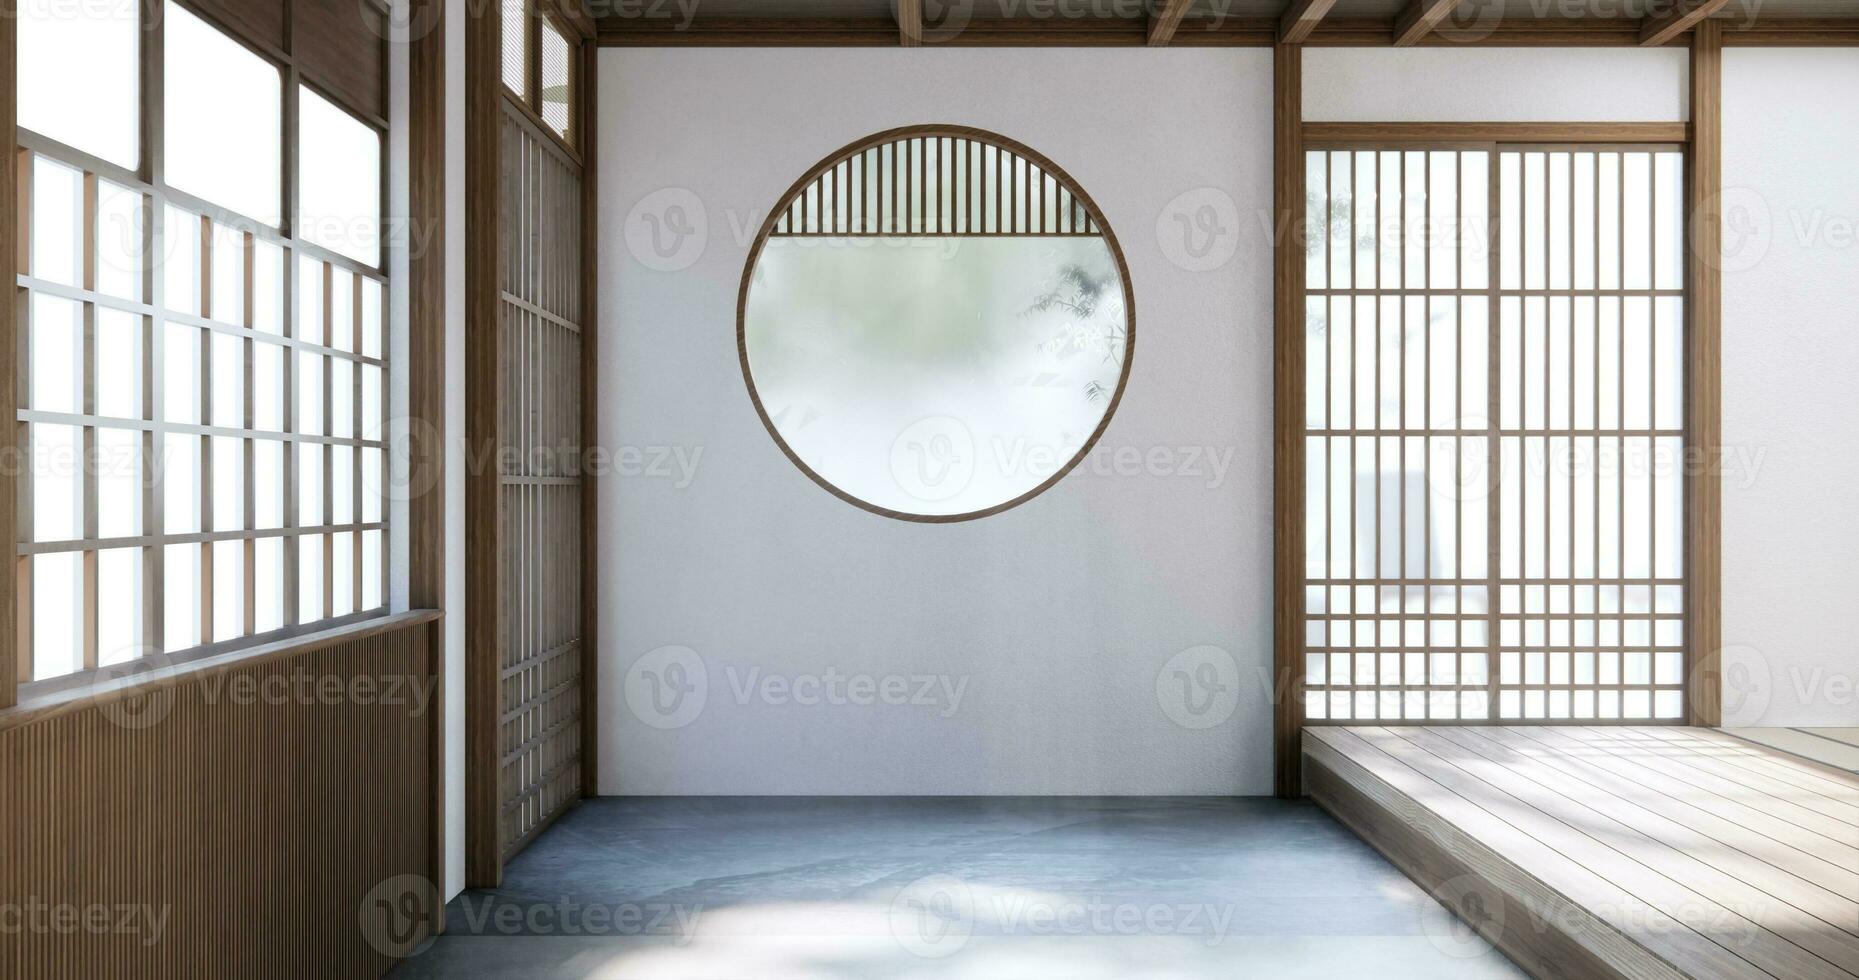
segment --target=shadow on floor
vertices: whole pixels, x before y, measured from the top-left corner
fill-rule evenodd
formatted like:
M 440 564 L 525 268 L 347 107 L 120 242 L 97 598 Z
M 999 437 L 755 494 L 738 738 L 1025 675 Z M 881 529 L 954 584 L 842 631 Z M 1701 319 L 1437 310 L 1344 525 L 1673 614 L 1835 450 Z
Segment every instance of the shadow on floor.
M 448 932 L 391 974 L 406 978 L 960 977 L 1322 977 L 1509 978 L 1523 975 L 1347 830 L 1309 803 L 1253 798 L 684 798 L 601 798 L 583 802 L 508 865 L 501 889 L 468 891 L 448 905 Z

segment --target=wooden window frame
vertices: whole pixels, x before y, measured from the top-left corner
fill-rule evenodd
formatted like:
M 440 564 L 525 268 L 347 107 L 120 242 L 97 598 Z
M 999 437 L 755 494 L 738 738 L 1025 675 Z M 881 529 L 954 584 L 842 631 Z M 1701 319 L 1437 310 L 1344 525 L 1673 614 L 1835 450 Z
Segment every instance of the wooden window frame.
M 202 642 L 184 650 L 149 654 L 165 664 L 181 663 L 301 636 L 387 614 L 391 601 L 392 538 L 384 501 L 379 521 L 362 521 L 362 451 L 379 450 L 384 477 L 388 465 L 385 439 L 363 439 L 362 382 L 367 366 L 379 371 L 382 418 L 389 410 L 390 379 L 387 251 L 371 266 L 297 236 L 297 126 L 300 83 L 378 133 L 382 228 L 387 199 L 389 141 L 386 120 L 360 113 L 346 100 L 302 76 L 291 53 L 257 43 L 205 10 L 178 4 L 280 72 L 280 221 L 268 226 L 165 183 L 165 15 L 160 0 L 142 0 L 139 107 L 141 135 L 137 168 L 120 167 L 36 133 L 16 130 L 10 219 L 17 222 L 15 322 L 18 337 L 13 438 L 22 453 L 29 451 L 30 424 L 77 426 L 87 446 L 96 427 L 144 432 L 145 466 L 168 434 L 200 435 L 201 531 L 171 534 L 150 530 L 165 519 L 159 485 L 145 479 L 141 535 L 105 541 L 95 533 L 94 476 L 82 475 L 86 504 L 78 537 L 56 543 L 34 544 L 16 516 L 14 657 L 11 700 L 77 689 L 97 681 L 95 561 L 101 547 L 143 547 L 142 646 L 157 651 L 163 642 L 165 547 L 200 544 Z M 96 308 L 121 310 L 140 318 L 144 412 L 140 421 L 98 416 L 85 403 L 77 413 L 45 413 L 24 408 L 29 381 L 25 355 L 33 293 L 59 296 L 83 304 L 87 325 Z M 142 198 L 146 255 L 161 255 L 169 205 L 201 217 L 198 281 L 206 314 L 185 314 L 166 308 L 164 277 L 153 263 L 143 263 L 140 300 L 130 301 L 100 293 L 94 279 L 94 212 L 99 180 L 106 180 Z M 74 288 L 29 276 L 29 228 L 21 209 L 31 205 L 31 160 L 38 155 L 84 174 L 84 283 Z M 78 671 L 33 681 L 31 647 L 31 557 L 48 551 L 82 554 L 85 587 L 79 601 L 83 647 Z M 295 445 L 353 445 L 350 523 L 302 526 L 297 510 Z M 166 421 L 160 388 L 164 336 L 170 323 L 201 329 L 200 423 Z M 211 544 L 225 540 L 245 540 L 243 634 L 233 639 L 212 642 Z M 244 348 L 243 425 L 217 428 L 207 410 L 212 388 L 212 337 L 239 337 Z M 241 529 L 210 532 L 213 436 L 233 437 L 243 442 Z M 244 238 L 242 310 L 229 318 L 215 316 L 210 305 L 215 224 Z M 281 538 L 283 628 L 257 633 L 254 615 L 254 541 Z M 273 343 L 281 349 L 281 431 L 256 430 L 252 414 L 254 342 Z M 282 458 L 282 522 L 277 530 L 255 526 L 253 452 L 257 439 L 277 440 Z M 252 302 L 253 245 L 262 240 L 279 250 L 277 335 L 254 330 Z M 322 358 L 324 435 L 301 433 L 294 381 L 299 351 Z M 298 337 L 299 257 L 322 264 L 325 284 L 321 344 Z M 298 608 L 299 544 L 306 533 L 323 535 L 323 609 L 313 618 Z M 352 362 L 352 438 L 327 435 L 332 405 L 329 364 L 337 358 Z M 336 350 L 329 342 L 331 272 L 356 276 L 350 299 L 351 351 Z M 352 532 L 353 588 L 349 613 L 334 617 L 331 591 L 334 533 Z M 363 356 L 360 344 L 363 279 L 380 284 L 381 356 Z M 380 606 L 362 610 L 362 541 L 368 532 L 380 535 Z M 30 513 L 32 479 L 25 473 L 15 480 L 22 513 Z M 325 518 L 332 496 L 330 467 L 324 461 Z M 86 365 L 82 391 L 94 388 L 95 372 Z
M 1690 78 L 1692 118 L 1688 123 L 1306 123 L 1302 118 L 1302 45 L 1274 45 L 1274 198 L 1279 239 L 1275 253 L 1274 596 L 1274 791 L 1283 798 L 1303 795 L 1301 749 L 1304 720 L 1305 378 L 1305 148 L 1330 143 L 1674 143 L 1686 148 L 1684 203 L 1686 254 L 1682 275 L 1685 286 L 1685 449 L 1713 461 L 1721 445 L 1720 388 L 1721 283 L 1715 257 L 1720 236 L 1721 144 L 1721 25 L 1706 22 L 1693 35 Z M 1683 479 L 1685 506 L 1685 724 L 1721 725 L 1721 490 L 1710 466 L 1688 466 Z

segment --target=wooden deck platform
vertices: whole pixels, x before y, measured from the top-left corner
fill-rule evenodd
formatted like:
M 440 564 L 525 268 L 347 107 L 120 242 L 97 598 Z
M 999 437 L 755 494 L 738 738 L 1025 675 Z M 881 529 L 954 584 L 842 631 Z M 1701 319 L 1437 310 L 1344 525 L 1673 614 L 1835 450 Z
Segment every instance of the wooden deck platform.
M 1784 747 L 1705 728 L 1529 727 L 1316 727 L 1304 732 L 1306 789 L 1313 798 L 1536 977 L 1859 978 L 1859 777 L 1842 760 L 1859 764 L 1859 740 L 1847 742 L 1838 728 L 1771 736 Z

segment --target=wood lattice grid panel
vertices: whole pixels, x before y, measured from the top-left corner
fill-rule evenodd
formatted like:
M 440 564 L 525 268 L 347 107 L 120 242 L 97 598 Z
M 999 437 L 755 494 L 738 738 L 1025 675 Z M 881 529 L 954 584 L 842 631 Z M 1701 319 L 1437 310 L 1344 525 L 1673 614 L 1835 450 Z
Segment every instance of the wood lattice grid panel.
M 1682 156 L 1677 148 L 1475 144 L 1420 148 L 1351 147 L 1307 151 L 1306 563 L 1305 630 L 1306 714 L 1313 722 L 1395 718 L 1428 721 L 1681 718 L 1682 712 L 1683 363 Z
M 582 398 L 581 169 L 560 145 L 506 99 L 502 127 L 504 240 L 501 297 L 503 450 L 499 457 L 504 549 L 500 567 L 505 643 L 499 683 L 500 845 L 507 856 L 518 850 L 579 794 L 581 783 L 581 525 L 583 482 L 579 457 Z
M 32 475 L 21 482 L 19 681 L 45 692 L 81 680 L 81 672 L 158 652 L 170 658 L 191 658 L 378 611 L 385 602 L 388 567 L 384 517 L 385 287 L 379 271 L 35 134 L 21 132 L 21 327 L 22 404 L 16 417 Z

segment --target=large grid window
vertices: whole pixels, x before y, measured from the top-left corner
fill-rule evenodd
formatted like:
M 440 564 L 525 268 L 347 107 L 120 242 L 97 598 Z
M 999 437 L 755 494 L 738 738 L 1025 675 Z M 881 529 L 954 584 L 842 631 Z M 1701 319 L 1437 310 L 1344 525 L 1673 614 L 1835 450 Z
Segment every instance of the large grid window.
M 384 514 L 385 284 L 372 234 L 379 221 L 381 130 L 315 95 L 288 69 L 175 3 L 158 10 L 164 97 L 159 107 L 130 84 L 137 112 L 90 115 L 82 126 L 59 120 L 88 110 L 91 95 L 112 107 L 120 92 L 74 94 L 38 75 L 55 67 L 20 62 L 21 187 L 20 443 L 30 467 L 20 482 L 21 680 L 50 689 L 88 670 L 159 654 L 185 659 L 376 612 L 385 602 L 387 566 Z M 21 50 L 42 34 L 82 64 L 142 64 L 136 26 L 76 15 L 65 5 L 25 5 Z M 302 228 L 321 218 L 327 228 L 367 227 L 369 250 L 338 240 L 303 241 L 283 220 L 300 191 L 285 184 L 288 159 L 314 139 L 331 167 L 330 145 L 340 147 L 360 181 L 306 174 Z M 302 105 L 315 105 L 301 140 L 284 129 Z M 143 117 L 161 120 L 159 144 L 142 147 Z M 340 142 L 310 131 L 312 119 Z
M 1334 148 L 1307 153 L 1307 183 L 1305 712 L 1310 721 L 1516 722 L 1681 719 L 1684 681 L 1683 157 L 1678 147 L 1486 145 L 1443 148 Z

